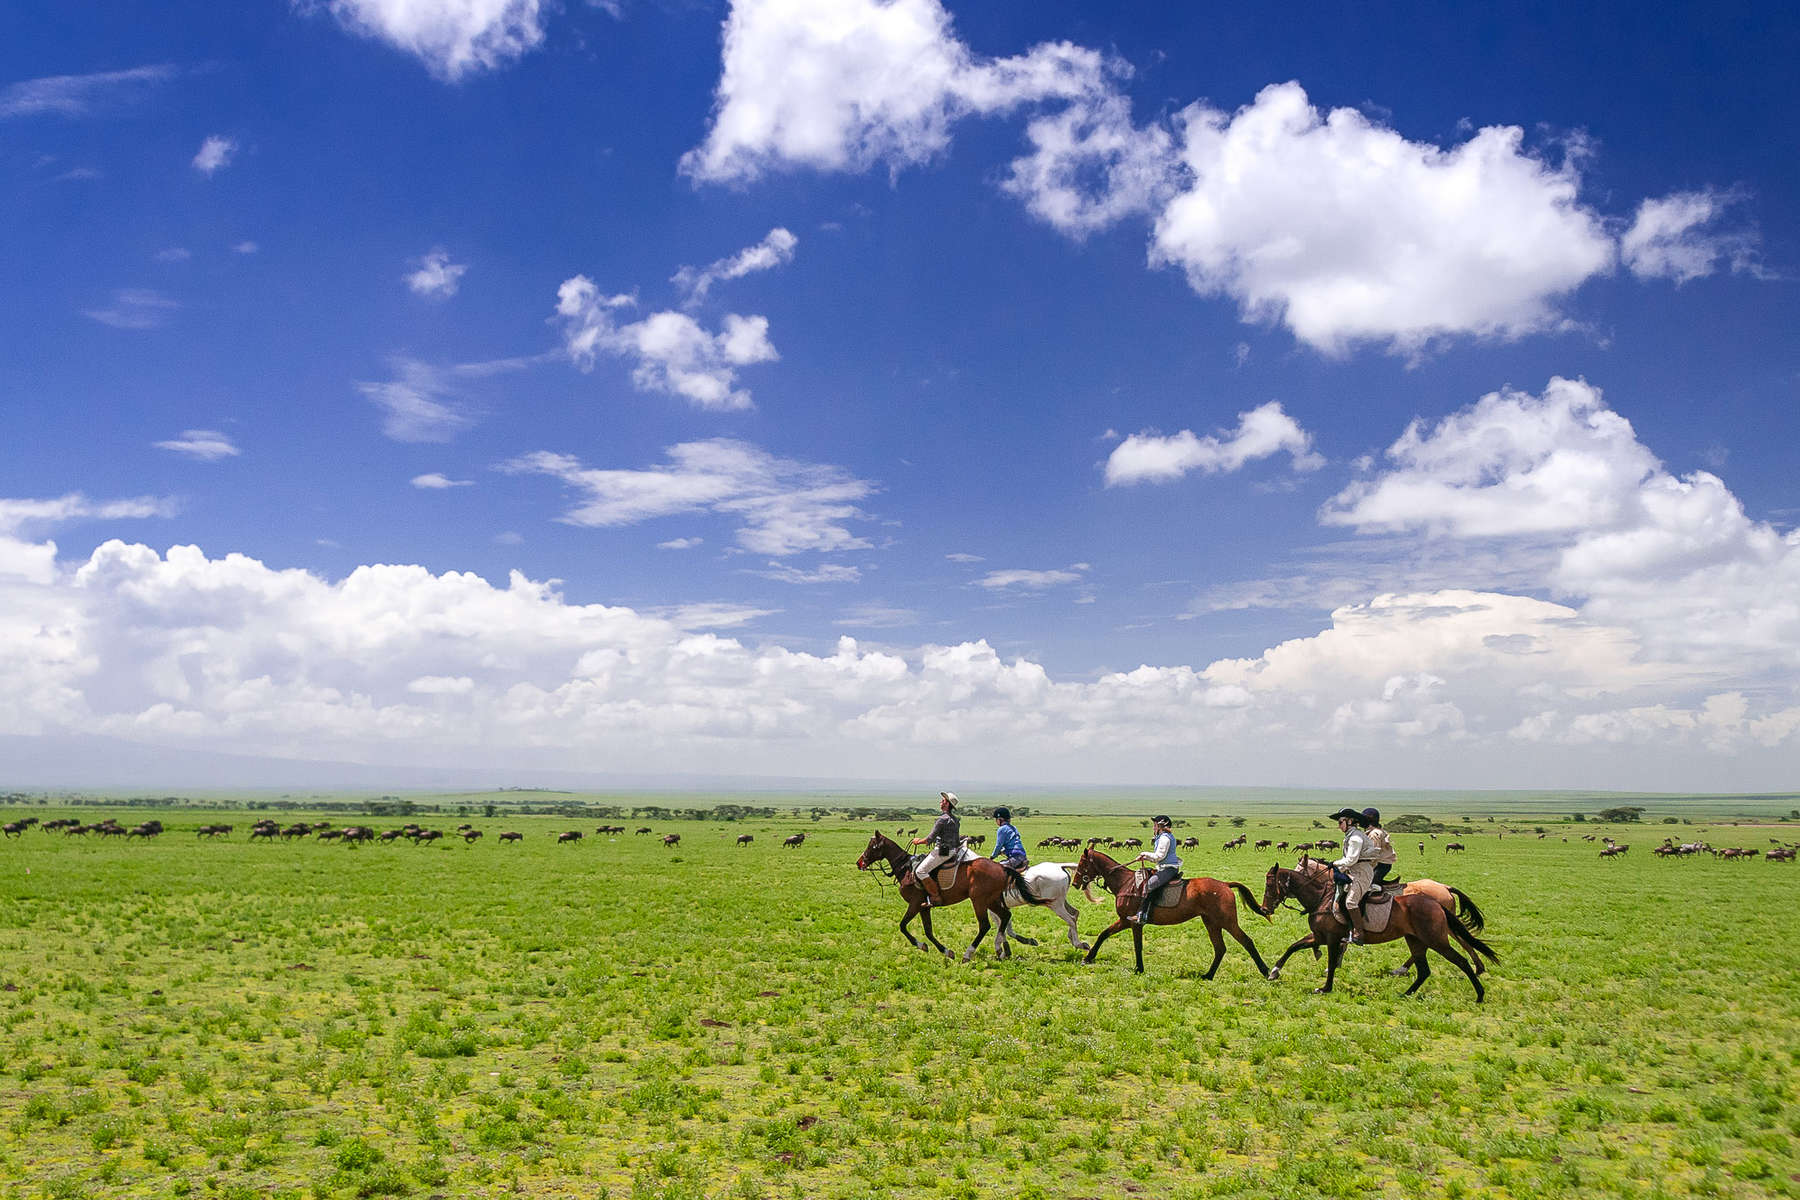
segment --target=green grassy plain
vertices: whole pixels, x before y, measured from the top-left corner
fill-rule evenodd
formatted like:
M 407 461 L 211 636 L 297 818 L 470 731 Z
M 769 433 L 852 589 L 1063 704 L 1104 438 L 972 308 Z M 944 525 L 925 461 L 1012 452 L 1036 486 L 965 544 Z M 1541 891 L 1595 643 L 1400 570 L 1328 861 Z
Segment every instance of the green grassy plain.
M 1199 924 L 1150 931 L 1141 978 L 1123 936 L 1085 968 L 1048 914 L 1018 916 L 1040 946 L 958 967 L 905 946 L 896 894 L 853 868 L 872 823 L 796 817 L 729 823 L 614 821 L 683 835 L 674 851 L 645 836 L 596 837 L 592 819 L 470 816 L 488 835 L 476 845 L 247 844 L 248 814 L 230 841 L 197 840 L 192 830 L 221 813 L 163 812 L 169 833 L 148 844 L 30 832 L 0 849 L 0 1197 L 253 1196 L 963 1197 L 1800 1196 L 1800 951 L 1793 936 L 1800 870 L 1783 863 L 1652 859 L 1661 837 L 1745 846 L 1800 840 L 1800 825 L 1557 825 L 1540 841 L 1526 819 L 1485 823 L 1455 857 L 1425 835 L 1395 835 L 1403 874 L 1453 882 L 1481 902 L 1499 962 L 1484 1006 L 1446 962 L 1415 998 L 1382 972 L 1404 956 L 1393 946 L 1351 951 L 1333 996 L 1311 995 L 1323 968 L 1299 956 L 1270 984 L 1233 945 L 1214 982 L 1199 980 L 1211 952 Z M 1220 851 L 1236 830 L 1190 796 L 1188 871 L 1261 885 L 1275 852 Z M 1142 794 L 1114 816 L 1038 816 L 1021 824 L 1028 848 L 1046 835 L 1140 834 Z M 1322 833 L 1281 803 L 1216 809 L 1249 815 L 1244 834 L 1299 842 Z M 1291 909 L 1268 922 L 1239 913 L 1269 960 L 1305 929 Z M 939 937 L 959 950 L 974 930 L 967 907 L 939 915 Z M 1634 846 L 1626 859 L 1602 862 L 1583 833 L 1610 834 Z M 1112 916 L 1076 897 L 1090 941 Z M 555 831 L 585 828 L 582 845 L 556 845 Z M 809 835 L 799 851 L 777 845 L 791 831 Z M 462 817 L 419 818 L 447 831 Z

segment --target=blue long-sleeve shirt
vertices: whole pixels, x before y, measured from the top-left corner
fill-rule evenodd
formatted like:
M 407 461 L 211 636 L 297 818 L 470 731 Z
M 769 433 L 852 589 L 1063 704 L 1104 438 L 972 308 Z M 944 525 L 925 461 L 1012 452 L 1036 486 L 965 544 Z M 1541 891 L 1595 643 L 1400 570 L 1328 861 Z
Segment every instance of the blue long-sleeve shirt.
M 1008 822 L 999 826 L 996 832 L 994 852 L 992 858 L 999 859 L 1016 855 L 1024 858 L 1025 853 L 1021 838 L 1014 826 Z

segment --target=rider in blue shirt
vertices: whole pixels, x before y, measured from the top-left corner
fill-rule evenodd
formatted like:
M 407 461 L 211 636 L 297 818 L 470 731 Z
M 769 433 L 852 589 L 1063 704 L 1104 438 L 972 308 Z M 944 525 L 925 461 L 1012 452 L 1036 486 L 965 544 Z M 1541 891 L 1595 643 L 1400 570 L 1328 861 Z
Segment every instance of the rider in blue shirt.
M 1004 807 L 995 808 L 994 815 L 998 828 L 996 832 L 993 859 L 1016 870 L 1023 870 L 1027 864 L 1027 859 L 1020 835 L 1012 824 L 1010 810 Z

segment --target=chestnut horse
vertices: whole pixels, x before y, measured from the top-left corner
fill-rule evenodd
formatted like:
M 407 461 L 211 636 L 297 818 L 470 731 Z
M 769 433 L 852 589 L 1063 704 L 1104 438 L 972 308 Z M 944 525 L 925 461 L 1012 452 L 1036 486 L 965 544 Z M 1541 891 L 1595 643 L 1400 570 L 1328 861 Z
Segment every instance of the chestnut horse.
M 1476 954 L 1497 963 L 1497 954 L 1435 900 L 1424 894 L 1402 894 L 1393 900 L 1387 927 L 1379 932 L 1363 931 L 1361 941 L 1371 945 L 1405 938 L 1418 975 L 1405 994 L 1416 992 L 1431 974 L 1425 951 L 1434 950 L 1460 968 L 1474 987 L 1478 1004 L 1484 999 L 1484 987 L 1468 960 L 1452 945 L 1452 936 Z M 1269 975 L 1276 979 L 1284 962 L 1297 950 L 1322 944 L 1327 947 L 1327 979 L 1316 992 L 1329 994 L 1351 925 L 1335 912 L 1332 868 L 1322 862 L 1312 860 L 1303 871 L 1273 866 L 1266 877 L 1264 901 L 1258 910 L 1268 917 L 1285 899 L 1294 898 L 1307 915 L 1311 932 L 1286 949 Z
M 1182 888 L 1183 898 L 1177 906 L 1151 908 L 1148 924 L 1177 925 L 1198 916 L 1204 920 L 1214 951 L 1213 961 L 1201 978 L 1211 980 L 1226 952 L 1222 933 L 1228 933 L 1246 949 L 1262 976 L 1271 974 L 1250 938 L 1238 926 L 1233 889 L 1240 892 L 1253 909 L 1261 913 L 1252 894 L 1244 884 L 1202 877 L 1172 880 L 1165 888 Z M 1141 907 L 1142 899 L 1131 894 L 1128 886 L 1136 872 L 1090 846 L 1085 850 L 1077 864 L 1073 883 L 1097 902 L 1088 887 L 1096 881 L 1115 896 L 1116 921 L 1101 933 L 1083 961 L 1091 964 L 1107 938 L 1128 927 L 1133 934 L 1137 973 L 1143 973 L 1143 926 L 1128 920 Z
M 914 916 L 921 916 L 925 938 L 948 958 L 953 953 L 934 937 L 931 926 L 931 910 L 948 907 L 969 899 L 977 915 L 977 933 L 961 959 L 968 963 L 989 931 L 991 913 L 996 923 L 995 946 L 997 958 L 1011 957 L 1007 939 L 1012 937 L 1030 946 L 1037 942 L 1012 932 L 1007 900 L 1015 894 L 1022 903 L 1055 905 L 1049 897 L 1040 897 L 1025 886 L 1025 879 L 1018 871 L 987 859 L 977 858 L 962 864 L 953 887 L 940 890 L 939 903 L 927 905 L 927 894 L 912 875 L 912 856 L 898 844 L 877 831 L 857 861 L 858 870 L 866 870 L 873 864 L 881 864 L 889 876 L 896 880 L 908 908 L 899 928 L 913 946 L 922 950 L 926 947 L 912 936 L 907 927 Z M 1065 919 L 1069 922 L 1071 942 L 1076 942 L 1072 909 Z
M 1426 896 L 1440 905 L 1448 916 L 1456 916 L 1468 932 L 1479 934 L 1484 930 L 1485 917 L 1473 900 L 1459 889 L 1430 879 L 1421 878 L 1408 881 L 1399 888 L 1399 894 Z M 1478 975 L 1486 971 L 1483 960 L 1470 943 L 1462 940 L 1462 934 L 1452 927 L 1451 935 L 1458 940 Z M 1417 962 L 1416 957 L 1410 957 L 1387 974 L 1396 977 L 1408 975 Z M 1321 944 L 1310 934 L 1295 947 L 1299 949 L 1311 948 L 1316 961 L 1319 956 Z M 1320 862 L 1303 853 L 1296 868 L 1303 872 L 1314 869 L 1313 864 Z M 1394 891 L 1394 884 L 1390 881 L 1388 891 Z

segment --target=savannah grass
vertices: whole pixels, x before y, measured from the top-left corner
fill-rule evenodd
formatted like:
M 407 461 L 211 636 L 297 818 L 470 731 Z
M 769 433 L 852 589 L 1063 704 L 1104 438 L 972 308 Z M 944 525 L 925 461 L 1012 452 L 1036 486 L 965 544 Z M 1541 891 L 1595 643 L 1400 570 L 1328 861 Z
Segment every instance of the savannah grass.
M 500 1195 L 609 1197 L 1120 1196 L 1800 1196 L 1800 952 L 1793 936 L 1800 870 L 1782 863 L 1652 859 L 1660 836 L 1764 847 L 1780 827 L 1551 825 L 1544 840 L 1480 822 L 1459 856 L 1424 835 L 1394 835 L 1404 877 L 1438 877 L 1477 898 L 1500 956 L 1484 1006 L 1443 962 L 1417 997 L 1383 973 L 1406 953 L 1389 945 L 1349 951 L 1333 996 L 1312 996 L 1324 968 L 1302 953 L 1270 984 L 1232 944 L 1213 982 L 1199 980 L 1211 950 L 1198 924 L 1149 931 L 1143 977 L 1118 939 L 1084 968 L 1053 917 L 1021 909 L 1016 927 L 1041 943 L 961 968 L 906 947 L 896 894 L 853 868 L 873 823 L 796 817 L 725 823 L 630 821 L 683 835 L 673 851 L 648 836 L 601 836 L 566 817 L 468 817 L 488 835 L 476 845 L 248 844 L 246 815 L 229 841 L 194 837 L 218 812 L 150 812 L 170 828 L 152 843 L 29 833 L 0 847 L 0 1197 L 331 1197 Z M 1238 828 L 1177 811 L 1201 849 L 1184 853 L 1188 872 L 1260 885 L 1276 852 L 1218 849 Z M 1045 835 L 1143 834 L 1133 816 L 1034 816 L 1020 822 L 1028 848 Z M 1306 927 L 1291 909 L 1265 924 L 1239 905 L 1244 927 L 1270 961 Z M 1293 842 L 1325 835 L 1308 817 L 1250 816 L 1241 833 Z M 959 953 L 974 931 L 967 906 L 937 914 L 939 938 Z M 1584 832 L 1632 842 L 1627 859 L 1601 862 Z M 1113 915 L 1075 896 L 1089 941 Z M 586 829 L 581 845 L 554 843 L 566 828 Z M 799 851 L 777 845 L 795 830 L 809 834 Z

